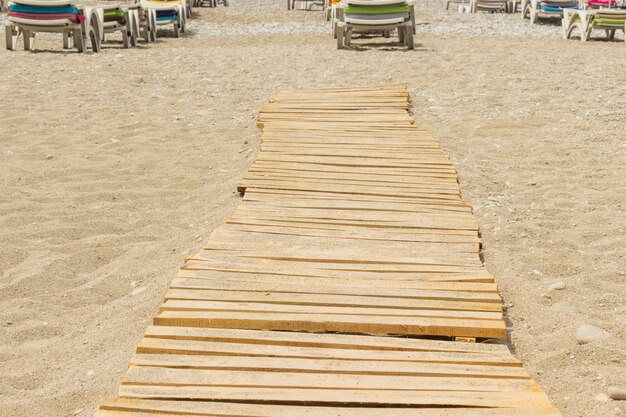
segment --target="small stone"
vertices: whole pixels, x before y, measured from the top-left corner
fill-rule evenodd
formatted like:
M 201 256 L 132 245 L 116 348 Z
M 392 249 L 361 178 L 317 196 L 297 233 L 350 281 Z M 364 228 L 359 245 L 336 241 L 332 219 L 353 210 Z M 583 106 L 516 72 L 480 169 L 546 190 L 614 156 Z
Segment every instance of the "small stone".
M 87 376 L 90 377 L 94 375 L 95 374 L 94 370 L 90 370 L 87 372 Z
M 521 238 L 525 238 L 529 237 L 528 233 L 522 232 L 520 235 Z
M 546 293 L 542 293 L 541 296 L 542 297 L 547 299 L 551 299 L 552 297 L 548 294 Z
M 540 276 L 544 276 L 542 275 L 544 274 L 539 271 L 535 269 L 533 271 L 534 274 Z
M 46 156 L 46 160 L 50 160 L 54 158 L 54 155 L 50 154 L 49 154 Z
M 604 393 L 600 393 L 594 397 L 594 400 L 600 402 L 607 402 L 609 401 L 609 397 L 605 394 Z
M 603 340 L 611 337 L 611 334 L 605 330 L 599 327 L 591 325 L 581 325 L 576 332 L 576 339 L 579 345 L 585 344 L 599 340 Z
M 550 291 L 555 290 L 562 290 L 566 288 L 566 286 L 565 282 L 560 281 L 552 284 L 548 287 Z
M 528 185 L 531 186 L 536 186 L 537 184 L 537 182 L 529 182 Z
M 80 409 L 78 409 L 74 411 L 74 415 L 82 414 L 81 413 L 85 410 L 82 408 Z
M 131 294 L 132 295 L 134 296 L 139 294 L 145 291 L 146 287 L 139 287 L 134 289 Z
M 611 399 L 615 400 L 626 401 L 626 388 L 623 388 L 615 386 L 611 386 L 609 387 L 608 388 L 608 395 Z
M 115 58 L 122 58 L 125 56 L 122 54 L 117 54 L 116 53 Z
M 137 284 L 137 283 L 136 281 L 132 281 L 130 284 L 131 288 L 135 288 Z

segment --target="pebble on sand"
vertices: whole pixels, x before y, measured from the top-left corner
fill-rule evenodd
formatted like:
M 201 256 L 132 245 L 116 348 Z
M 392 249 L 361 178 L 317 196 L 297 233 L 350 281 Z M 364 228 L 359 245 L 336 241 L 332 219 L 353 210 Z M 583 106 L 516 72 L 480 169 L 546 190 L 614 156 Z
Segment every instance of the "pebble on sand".
M 611 337 L 611 334 L 605 330 L 599 327 L 591 325 L 581 325 L 576 332 L 576 339 L 579 345 L 586 344 L 594 341 L 607 339 L 607 338 Z
M 561 281 L 551 284 L 548 288 L 549 288 L 549 290 L 562 290 L 566 288 L 566 283 Z
M 602 393 L 600 393 L 594 397 L 595 400 L 599 402 L 606 402 L 610 399 L 609 398 L 606 394 Z
M 54 155 L 50 154 L 49 154 L 46 156 L 46 160 L 50 160 L 54 158 Z
M 139 294 L 145 291 L 146 287 L 138 287 L 133 290 L 131 294 L 132 295 L 134 296 Z
M 608 389 L 608 394 L 611 399 L 615 400 L 619 400 L 626 401 L 626 388 L 623 388 L 615 386 L 610 386 Z

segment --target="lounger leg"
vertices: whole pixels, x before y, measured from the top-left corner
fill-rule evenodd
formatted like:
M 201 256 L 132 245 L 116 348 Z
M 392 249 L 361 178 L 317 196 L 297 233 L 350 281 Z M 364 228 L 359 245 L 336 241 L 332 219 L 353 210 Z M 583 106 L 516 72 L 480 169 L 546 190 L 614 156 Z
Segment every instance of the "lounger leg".
M 403 28 L 398 28 L 398 34 L 399 42 L 404 44 L 405 42 L 405 29 Z
M 175 39 L 180 37 L 180 21 L 181 17 L 179 13 L 176 20 L 174 20 L 173 25 Z
M 74 45 L 78 52 L 80 53 L 84 53 L 86 48 L 85 43 L 86 45 L 86 40 L 83 33 L 81 29 L 75 29 L 73 32 Z
M 347 27 L 344 33 L 344 45 L 349 47 L 351 46 L 352 34 L 352 29 Z
M 127 27 L 123 30 L 122 31 L 122 40 L 123 48 L 127 49 L 128 48 L 130 47 L 130 42 L 128 30 L 128 27 Z M 127 20 L 127 24 L 129 23 Z
M 140 35 L 140 25 L 138 15 L 137 13 L 133 13 L 132 20 L 132 25 L 131 29 L 132 33 L 131 42 L 134 42 L 133 46 L 137 46 L 139 37 Z
M 616 31 L 617 30 L 613 29 L 611 30 L 607 30 L 606 32 L 608 40 L 614 40 L 615 35 Z
M 406 44 L 408 49 L 410 50 L 414 50 L 414 36 L 412 32 L 413 31 L 407 30 L 406 37 Z
M 6 28 L 5 26 L 6 42 L 6 49 L 9 50 L 15 50 L 16 48 L 18 36 L 19 33 L 17 29 L 13 24 L 7 23 Z
M 590 27 L 583 30 L 581 30 L 581 41 L 586 42 L 587 42 L 590 37 L 590 36 L 592 29 L 591 27 Z
M 84 44 L 86 49 L 86 42 L 88 37 L 91 44 L 92 51 L 95 53 L 99 53 L 101 50 L 101 33 L 99 27 L 99 23 L 97 18 L 94 14 L 89 21 L 89 26 L 85 26 L 83 30 L 85 38 Z M 104 35 L 102 32 L 102 38 Z
M 149 9 L 147 18 L 148 20 L 148 28 L 149 32 L 150 42 L 155 42 L 157 39 L 156 11 L 154 10 L 150 10 Z
M 24 30 L 22 32 L 23 36 L 24 48 L 24 50 L 29 51 L 27 50 L 31 50 L 31 38 L 30 31 Z
M 337 48 L 339 49 L 343 49 L 344 47 L 344 28 L 341 24 L 336 27 L 336 32 Z

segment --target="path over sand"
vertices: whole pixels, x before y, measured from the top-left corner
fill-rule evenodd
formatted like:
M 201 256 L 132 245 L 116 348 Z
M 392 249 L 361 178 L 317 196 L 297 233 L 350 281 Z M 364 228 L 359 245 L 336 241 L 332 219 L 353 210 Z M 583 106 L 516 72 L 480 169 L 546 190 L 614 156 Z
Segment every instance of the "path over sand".
M 212 233 L 203 250 L 188 258 L 167 293 L 157 315 L 137 349 L 119 389 L 118 399 L 104 402 L 97 417 L 131 417 L 137 412 L 164 416 L 192 412 L 199 415 L 276 416 L 376 416 L 561 416 L 504 345 L 477 344 L 405 338 L 431 336 L 479 339 L 504 339 L 507 332 L 494 280 L 479 259 L 478 227 L 469 207 L 462 201 L 454 166 L 429 133 L 415 127 L 408 113 L 408 96 L 405 85 L 380 86 L 287 91 L 279 94 L 259 115 L 263 131 L 261 151 L 239 188 L 246 192 L 243 201 L 228 221 Z

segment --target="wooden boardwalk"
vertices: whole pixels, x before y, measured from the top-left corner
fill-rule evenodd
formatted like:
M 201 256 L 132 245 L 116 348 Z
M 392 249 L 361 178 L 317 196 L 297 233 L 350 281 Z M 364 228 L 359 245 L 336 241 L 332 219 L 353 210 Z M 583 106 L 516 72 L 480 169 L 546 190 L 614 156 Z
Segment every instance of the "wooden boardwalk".
M 502 339 L 507 337 L 501 302 L 493 277 L 481 263 L 478 225 L 469 206 L 462 201 L 455 171 L 449 159 L 429 133 L 414 126 L 408 111 L 408 94 L 404 85 L 282 92 L 260 112 L 259 124 L 263 129 L 261 153 L 238 187 L 245 197 L 230 219 L 211 235 L 203 250 L 188 259 L 172 282 L 159 311 L 132 358 L 116 398 L 102 402 L 97 417 L 194 416 L 265 417 L 506 417 L 556 417 L 561 415 L 504 344 L 454 342 L 459 339 Z

